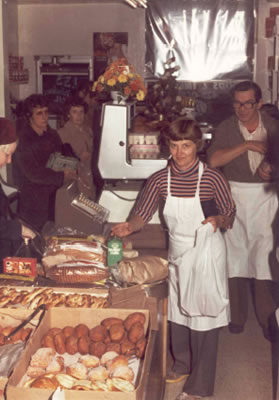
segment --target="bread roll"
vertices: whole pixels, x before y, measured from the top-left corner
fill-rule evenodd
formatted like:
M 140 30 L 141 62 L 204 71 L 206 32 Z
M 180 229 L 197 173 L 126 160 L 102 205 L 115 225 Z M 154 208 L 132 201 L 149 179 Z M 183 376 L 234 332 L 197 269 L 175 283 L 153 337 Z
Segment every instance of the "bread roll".
M 121 347 L 120 343 L 111 343 L 113 342 L 106 344 L 106 351 L 108 352 L 110 351 L 114 351 L 119 354 L 121 353 Z
M 135 322 L 140 322 L 143 326 L 144 324 L 146 319 L 144 314 L 141 312 L 136 312 L 129 314 L 124 321 L 124 325 L 126 330 L 129 331 L 131 327 Z
M 131 326 L 129 331 L 128 332 L 128 338 L 131 342 L 135 343 L 144 336 L 144 327 L 141 322 L 137 321 Z
M 51 328 L 48 332 L 48 335 L 53 336 L 53 337 L 57 334 L 62 332 L 62 329 L 60 328 L 53 327 L 55 328 Z
M 128 356 L 130 356 L 136 354 L 136 348 L 135 344 L 130 341 L 127 339 L 126 339 L 122 341 L 120 347 L 121 345 L 121 354 Z
M 138 358 L 142 358 L 144 354 L 147 340 L 145 339 L 147 338 L 143 337 L 137 341 L 136 344 L 136 355 Z
M 89 352 L 90 354 L 95 356 L 101 358 L 102 356 L 106 351 L 106 344 L 102 342 L 91 342 L 89 346 Z
M 42 338 L 41 345 L 42 347 L 46 347 L 54 349 L 56 352 L 56 349 L 54 341 L 54 337 L 48 334 L 46 335 Z
M 109 330 L 109 334 L 112 342 L 120 342 L 123 338 L 125 334 L 125 331 L 123 323 L 116 323 L 111 326 Z
M 77 335 L 79 337 L 84 336 L 88 336 L 89 334 L 89 328 L 84 324 L 80 324 L 75 327 L 76 336 Z
M 78 351 L 78 340 L 77 336 L 69 336 L 66 340 L 65 342 L 66 352 L 72 355 L 77 353 Z
M 62 331 L 64 335 L 65 339 L 70 336 L 76 335 L 75 334 L 75 328 L 71 326 L 67 326 L 63 328 Z
M 98 325 L 91 329 L 90 330 L 89 335 L 91 340 L 95 342 L 104 342 L 104 340 L 107 335 L 107 331 L 105 327 L 101 325 Z
M 55 335 L 54 338 L 54 342 L 57 353 L 62 354 L 64 354 L 66 351 L 65 338 L 62 332 L 61 330 L 61 332 Z
M 105 319 L 101 322 L 101 326 L 102 324 L 108 331 L 112 325 L 118 323 L 123 323 L 123 320 L 119 318 L 115 317 L 110 317 Z
M 78 340 L 78 352 L 83 355 L 88 354 L 89 352 L 89 350 L 90 340 L 88 336 L 80 336 Z

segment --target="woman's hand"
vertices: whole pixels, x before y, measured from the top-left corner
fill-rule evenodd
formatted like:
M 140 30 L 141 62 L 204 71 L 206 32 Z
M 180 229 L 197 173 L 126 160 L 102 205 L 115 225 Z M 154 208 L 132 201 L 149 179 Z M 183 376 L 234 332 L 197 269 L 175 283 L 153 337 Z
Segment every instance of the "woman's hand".
M 133 230 L 132 226 L 130 222 L 125 222 L 116 225 L 112 227 L 111 234 L 119 237 L 124 237 L 130 235 L 133 231 Z
M 214 232 L 216 232 L 218 228 L 222 228 L 227 229 L 232 228 L 233 218 L 233 217 L 226 216 L 222 215 L 218 215 L 214 216 L 211 216 L 206 219 L 203 222 L 202 220 L 202 224 L 211 223 L 214 229 Z
M 34 239 L 36 235 L 36 233 L 29 228 L 24 225 L 22 225 L 22 228 L 21 233 L 22 237 L 26 237 L 32 239 Z

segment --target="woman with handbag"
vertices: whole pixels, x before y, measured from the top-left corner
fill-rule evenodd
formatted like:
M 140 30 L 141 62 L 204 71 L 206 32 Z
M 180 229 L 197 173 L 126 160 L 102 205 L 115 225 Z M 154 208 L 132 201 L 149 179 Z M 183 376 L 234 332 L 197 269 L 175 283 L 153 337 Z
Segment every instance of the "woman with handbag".
M 235 213 L 235 206 L 227 183 L 220 172 L 210 168 L 204 163 L 200 161 L 197 154 L 202 146 L 202 133 L 197 122 L 187 119 L 179 119 L 165 126 L 161 133 L 162 138 L 168 145 L 171 157 L 168 167 L 155 173 L 149 178 L 138 199 L 133 215 L 128 221 L 117 225 L 112 228 L 112 233 L 121 238 L 141 229 L 150 220 L 157 209 L 160 197 L 165 201 L 163 214 L 168 228 L 169 236 L 169 282 L 168 319 L 170 323 L 170 331 L 172 352 L 174 357 L 174 364 L 165 382 L 170 383 L 179 382 L 189 375 L 182 392 L 176 400 L 191 400 L 213 395 L 214 387 L 219 330 L 223 326 L 228 325 L 229 316 L 225 254 L 224 242 L 219 228 L 227 229 L 232 226 Z M 185 279 L 181 278 L 196 266 L 187 264 L 187 252 L 195 252 L 195 239 L 202 226 L 209 223 L 212 227 L 211 248 L 213 243 L 218 255 L 216 260 L 212 253 L 213 262 L 218 264 L 218 268 L 216 280 L 221 292 L 219 304 L 223 302 L 223 306 L 219 308 L 215 315 L 205 314 L 203 310 L 196 312 L 196 308 L 184 303 L 185 295 Z M 194 254 L 196 260 L 205 258 L 202 251 L 198 254 Z M 199 299 L 200 293 L 195 293 L 197 302 L 205 303 L 203 298 Z M 209 281 L 206 286 L 211 286 Z

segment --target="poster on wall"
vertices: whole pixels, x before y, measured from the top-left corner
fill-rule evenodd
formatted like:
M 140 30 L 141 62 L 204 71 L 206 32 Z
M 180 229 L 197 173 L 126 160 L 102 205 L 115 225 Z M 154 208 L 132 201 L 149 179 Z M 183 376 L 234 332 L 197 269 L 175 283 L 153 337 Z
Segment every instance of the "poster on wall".
M 93 64 L 94 82 L 104 72 L 107 66 L 117 59 L 122 58 L 127 58 L 128 42 L 128 32 L 99 32 L 97 33 L 93 33 Z

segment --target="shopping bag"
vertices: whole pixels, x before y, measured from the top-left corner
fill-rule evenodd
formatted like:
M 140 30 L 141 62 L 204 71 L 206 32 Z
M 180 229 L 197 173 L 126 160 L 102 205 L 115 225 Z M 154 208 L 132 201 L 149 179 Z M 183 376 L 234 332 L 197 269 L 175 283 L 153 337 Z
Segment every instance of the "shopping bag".
M 190 316 L 203 316 L 216 317 L 221 313 L 228 303 L 226 296 L 226 253 L 225 244 L 221 233 L 218 231 L 214 233 L 213 226 L 209 223 L 198 228 L 196 235 L 195 245 L 184 253 L 178 268 L 178 273 L 180 293 L 180 305 L 183 312 Z

